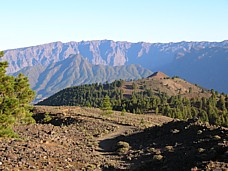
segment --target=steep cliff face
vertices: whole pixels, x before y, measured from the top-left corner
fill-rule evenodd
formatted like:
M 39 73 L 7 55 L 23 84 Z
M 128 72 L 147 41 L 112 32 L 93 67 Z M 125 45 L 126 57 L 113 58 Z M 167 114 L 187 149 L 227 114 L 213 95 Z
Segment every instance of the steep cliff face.
M 88 59 L 91 63 L 96 65 L 101 64 L 114 66 L 118 66 L 128 64 L 139 64 L 149 69 L 153 70 L 171 63 L 177 54 L 181 55 L 187 52 L 190 52 L 192 48 L 220 47 L 228 46 L 228 41 L 218 43 L 208 42 L 190 42 L 168 43 L 147 43 L 141 42 L 137 43 L 123 42 L 116 42 L 109 40 L 96 40 L 98 41 L 93 41 L 71 42 L 67 43 L 57 42 L 41 45 L 11 50 L 6 50 L 3 60 L 7 60 L 9 63 L 8 73 L 13 73 L 27 66 L 46 65 L 66 59 L 69 55 L 74 54 L 80 54 L 84 57 Z

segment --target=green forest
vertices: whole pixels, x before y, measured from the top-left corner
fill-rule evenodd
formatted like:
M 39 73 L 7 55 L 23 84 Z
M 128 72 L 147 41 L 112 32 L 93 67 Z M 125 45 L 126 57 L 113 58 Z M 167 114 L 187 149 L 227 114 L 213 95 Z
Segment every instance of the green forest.
M 190 98 L 184 97 L 180 95 L 173 96 L 169 96 L 163 92 L 155 93 L 150 89 L 146 89 L 142 91 L 137 91 L 136 86 L 133 81 L 132 88 L 134 93 L 130 94 L 124 94 L 123 89 L 121 88 L 124 82 L 123 80 L 118 80 L 111 83 L 99 84 L 98 83 L 67 88 L 59 92 L 47 99 L 43 101 L 38 103 L 38 105 L 63 106 L 61 105 L 72 106 L 83 106 L 101 108 L 104 106 L 104 102 L 107 103 L 107 99 L 111 100 L 110 101 L 111 109 L 114 110 L 133 113 L 138 114 L 142 114 L 151 113 L 160 114 L 174 118 L 184 119 L 198 118 L 199 120 L 213 124 L 224 126 L 228 127 L 228 95 L 224 94 L 225 93 L 220 94 L 212 90 L 210 91 L 211 95 L 209 98 L 201 97 L 203 98 Z

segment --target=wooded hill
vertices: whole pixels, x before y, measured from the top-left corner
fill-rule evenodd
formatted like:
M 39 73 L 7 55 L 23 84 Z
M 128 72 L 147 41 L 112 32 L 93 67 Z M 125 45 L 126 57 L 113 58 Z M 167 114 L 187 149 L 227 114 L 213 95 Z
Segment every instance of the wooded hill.
M 38 105 L 63 106 L 61 105 L 78 106 L 76 105 L 82 106 L 97 107 L 102 108 L 104 101 L 110 100 L 112 110 L 126 111 L 139 114 L 144 113 L 153 113 L 157 114 L 159 113 L 170 117 L 182 119 L 193 118 L 198 118 L 203 121 L 207 121 L 213 124 L 228 126 L 228 115 L 227 111 L 228 107 L 228 95 L 218 93 L 213 90 L 207 90 L 177 77 L 173 77 L 171 78 L 161 72 L 156 72 L 147 78 L 131 81 L 118 80 L 111 83 L 99 84 L 98 83 L 67 88 L 57 93 L 43 101 L 39 102 Z

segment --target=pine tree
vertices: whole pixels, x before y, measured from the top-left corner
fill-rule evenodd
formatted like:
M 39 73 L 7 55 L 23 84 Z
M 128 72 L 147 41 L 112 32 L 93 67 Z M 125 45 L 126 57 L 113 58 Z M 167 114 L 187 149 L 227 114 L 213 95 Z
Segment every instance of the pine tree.
M 28 80 L 24 75 L 20 74 L 16 77 L 6 75 L 6 68 L 8 67 L 8 63 L 6 62 L 0 62 L 0 137 L 14 137 L 16 134 L 13 132 L 12 127 L 15 123 L 28 123 L 34 122 L 34 121 L 31 116 L 32 115 L 30 112 L 31 107 L 29 103 L 33 100 L 35 93 L 30 89 L 29 85 Z M 0 52 L 0 57 L 3 57 L 3 52 Z
M 223 111 L 227 111 L 225 103 L 225 97 L 224 96 L 220 96 L 219 101 L 217 103 L 218 108 L 219 108 Z
M 201 110 L 199 115 L 201 120 L 207 122 L 209 122 L 208 116 L 206 111 L 205 110 Z
M 208 112 L 207 110 L 209 122 L 211 124 L 216 124 L 216 119 L 217 121 L 218 117 L 217 111 L 216 111 L 214 106 L 210 105 L 208 107 Z
M 159 108 L 157 106 L 155 109 L 155 114 L 158 114 L 159 112 Z
M 110 101 L 110 97 L 107 95 L 106 95 L 103 101 L 102 108 L 102 109 L 107 111 L 112 109 L 111 102 Z

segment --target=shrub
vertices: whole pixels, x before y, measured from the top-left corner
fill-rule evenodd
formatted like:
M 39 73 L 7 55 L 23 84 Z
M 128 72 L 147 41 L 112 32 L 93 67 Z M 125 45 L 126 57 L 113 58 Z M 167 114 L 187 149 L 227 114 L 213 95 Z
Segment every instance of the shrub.
M 104 110 L 102 114 L 105 115 L 110 115 L 114 112 L 111 110 Z
M 3 127 L 0 126 L 0 137 L 16 138 L 19 136 L 14 132 L 12 128 L 10 127 L 7 128 Z
M 43 122 L 46 123 L 50 122 L 52 119 L 50 115 L 48 114 L 50 113 L 45 113 L 44 117 Z
M 129 143 L 122 141 L 120 141 L 116 144 L 118 145 L 116 146 L 121 148 L 122 147 L 126 148 L 130 148 L 130 147 Z
M 125 154 L 129 151 L 130 147 L 129 143 L 123 141 L 119 141 L 117 144 L 117 153 L 120 155 Z
M 119 155 L 128 154 L 126 153 L 130 150 L 127 148 L 119 148 L 117 151 L 117 152 Z

